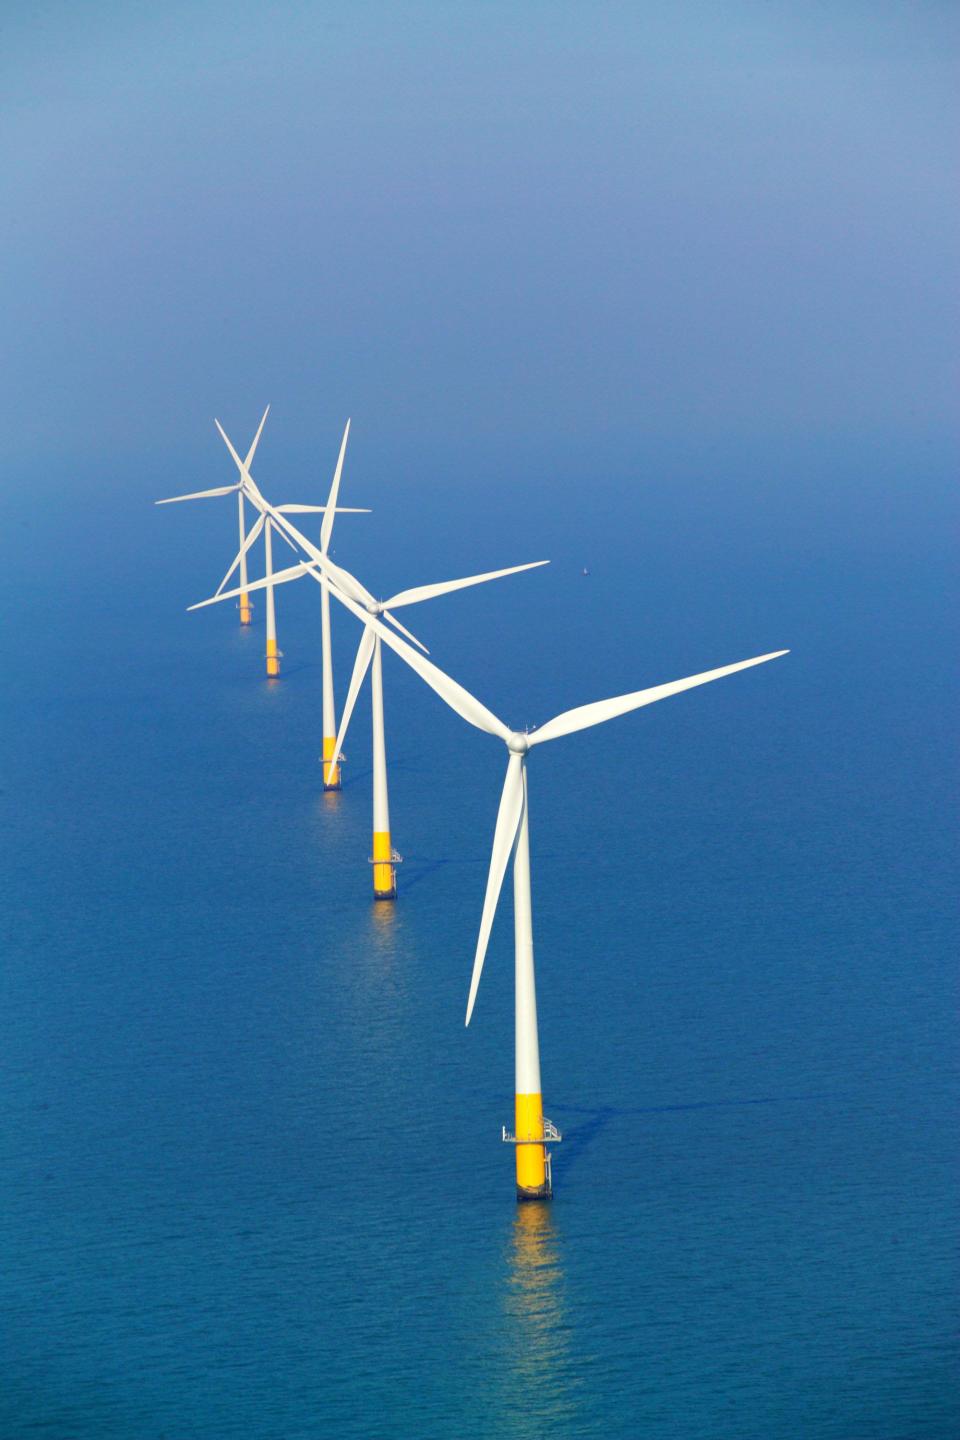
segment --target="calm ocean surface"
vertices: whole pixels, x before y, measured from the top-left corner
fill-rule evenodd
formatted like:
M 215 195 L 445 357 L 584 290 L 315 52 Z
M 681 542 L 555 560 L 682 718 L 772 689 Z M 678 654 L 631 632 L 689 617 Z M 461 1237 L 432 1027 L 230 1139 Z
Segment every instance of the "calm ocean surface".
M 636 469 L 574 493 L 572 481 L 366 476 L 349 462 L 342 500 L 376 512 L 338 520 L 336 556 L 379 592 L 548 556 L 551 568 L 403 612 L 436 659 L 512 725 L 539 724 L 566 707 L 789 645 L 790 657 L 537 751 L 529 764 L 534 907 L 546 1111 L 561 1129 L 553 1205 L 518 1208 L 500 1125 L 512 1122 L 512 924 L 507 886 L 470 1031 L 461 1023 L 506 752 L 451 713 L 390 654 L 384 661 L 393 840 L 405 857 L 396 907 L 370 902 L 369 692 L 358 706 L 342 795 L 319 793 L 319 590 L 307 581 L 278 592 L 282 682 L 263 679 L 263 604 L 246 634 L 230 606 L 187 616 L 184 606 L 213 592 L 234 551 L 234 501 L 153 510 L 152 498 L 232 478 L 207 436 L 193 457 L 99 474 L 21 475 L 2 500 L 3 726 L 3 1387 L 0 1434 L 75 1440 L 297 1440 L 301 1437 L 667 1437 L 671 1440 L 949 1440 L 960 1432 L 956 1369 L 956 940 L 953 854 L 956 583 L 948 562 L 949 456 L 845 455 L 745 481 L 735 465 Z M 257 479 L 274 500 L 323 498 L 327 459 L 274 481 L 265 440 Z M 341 706 L 359 633 L 335 607 L 336 686 Z

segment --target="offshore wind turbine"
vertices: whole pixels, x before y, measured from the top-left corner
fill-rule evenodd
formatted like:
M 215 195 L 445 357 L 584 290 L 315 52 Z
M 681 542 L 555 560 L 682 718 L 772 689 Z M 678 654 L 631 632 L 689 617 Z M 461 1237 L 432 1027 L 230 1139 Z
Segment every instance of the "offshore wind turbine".
M 384 717 L 381 643 L 379 635 L 364 626 L 333 752 L 334 764 L 338 759 L 360 689 L 368 669 L 371 673 L 372 747 L 373 777 L 373 841 L 374 893 L 376 898 L 393 898 L 396 893 L 395 875 L 390 828 Z M 384 601 L 372 601 L 367 604 L 366 613 L 378 618 L 401 607 L 543 565 L 547 561 L 539 561 L 456 580 L 407 589 Z
M 518 1200 L 547 1199 L 553 1194 L 549 1145 L 563 1138 L 543 1113 L 534 963 L 529 841 L 527 754 L 537 745 L 586 729 L 655 702 L 785 655 L 788 651 L 773 652 L 671 682 L 573 708 L 558 715 L 531 733 L 512 730 L 469 692 L 340 592 L 337 597 L 382 641 L 396 651 L 447 704 L 467 722 L 505 742 L 509 758 L 496 821 L 489 871 L 468 997 L 465 1024 L 470 1024 L 495 912 L 509 859 L 513 857 L 515 975 L 515 1133 L 503 1129 L 503 1140 L 515 1145 L 516 1188 Z
M 202 498 L 210 498 L 237 493 L 238 503 L 239 555 L 227 576 L 232 573 L 238 562 L 240 566 L 239 612 L 241 626 L 249 626 L 252 618 L 252 608 L 247 590 L 247 553 L 249 546 L 245 532 L 244 493 L 242 479 L 235 484 L 156 501 L 157 506 Z M 244 462 L 243 469 L 248 472 L 252 464 L 270 407 L 267 405 Z M 257 535 L 263 527 L 259 521 L 255 527 Z
M 218 596 L 239 566 L 239 589 L 229 593 L 239 597 L 241 625 L 249 625 L 252 617 L 251 589 L 266 588 L 266 671 L 268 678 L 279 678 L 282 653 L 277 646 L 276 613 L 273 577 L 272 537 L 274 528 L 291 550 L 297 548 L 285 530 L 275 522 L 280 515 L 318 513 L 326 517 L 328 506 L 289 503 L 267 508 L 249 470 L 270 409 L 268 404 L 245 460 L 241 461 L 219 421 L 215 419 L 215 425 L 237 465 L 240 477 L 236 484 L 157 501 L 159 505 L 238 492 L 240 548 L 216 592 Z M 265 568 L 264 582 L 248 585 L 248 553 L 262 532 L 264 538 Z M 334 499 L 330 502 L 336 509 L 336 498 L 350 423 L 348 419 L 331 492 Z M 260 514 L 249 532 L 245 534 L 244 505 L 245 496 Z M 326 708 L 329 690 L 329 704 L 332 712 L 332 669 L 327 680 L 328 663 L 325 661 L 324 702 Z M 339 507 L 342 513 L 370 513 L 369 508 Z M 331 748 L 336 727 L 331 714 L 330 743 Z M 329 535 L 334 516 L 331 512 Z M 328 623 L 326 639 L 330 639 Z
M 331 769 L 338 764 L 342 744 L 367 670 L 371 670 L 373 801 L 373 852 L 370 859 L 373 869 L 374 899 L 383 900 L 396 898 L 396 866 L 401 859 L 392 846 L 389 810 L 380 636 L 364 626 L 357 653 L 347 698 L 331 758 Z M 351 590 L 361 598 L 363 616 L 387 619 L 425 652 L 426 647 L 392 615 L 394 610 L 466 588 L 544 565 L 546 561 L 532 562 L 478 575 L 406 589 L 386 600 L 377 600 L 348 572 L 335 566 L 324 553 L 319 559 L 300 563 L 272 576 L 272 586 L 294 580 L 308 574 L 341 600 Z M 188 608 L 194 610 L 230 598 L 237 592 L 225 592 Z M 251 586 L 254 590 L 267 584 L 266 580 Z
M 350 423 L 348 418 L 345 429 L 331 491 L 332 498 L 328 505 L 286 504 L 269 508 L 261 514 L 265 545 L 265 574 L 263 586 L 266 590 L 266 670 L 269 678 L 278 678 L 280 671 L 280 653 L 277 641 L 274 573 L 272 559 L 272 536 L 276 515 L 318 513 L 324 516 L 323 524 L 328 542 L 332 527 Z M 328 612 L 322 631 L 324 687 L 324 721 L 329 708 L 331 728 L 336 732 L 333 718 L 332 665 L 330 656 Z M 242 494 L 245 481 L 252 481 L 249 471 L 249 461 L 241 461 L 219 420 L 214 420 L 217 428 L 237 466 L 240 474 L 239 486 Z M 297 547 L 280 527 L 278 532 L 292 550 Z M 369 513 L 368 509 L 341 507 L 349 513 Z M 243 567 L 244 548 L 242 544 L 237 559 Z M 221 583 L 221 590 L 232 572 L 232 567 Z M 339 788 L 339 768 L 336 784 L 324 788 Z
M 330 764 L 336 735 L 335 707 L 333 684 L 331 636 L 328 584 L 324 580 L 321 596 L 321 658 L 322 662 L 323 782 L 325 791 L 341 789 L 340 765 Z M 327 503 L 322 506 L 288 504 L 276 507 L 261 508 L 260 518 L 253 530 L 257 531 L 265 525 L 269 531 L 271 515 L 322 513 L 324 517 L 321 526 L 321 554 L 326 556 L 331 538 L 335 513 L 370 513 L 369 508 L 339 507 L 337 503 L 351 421 L 347 419 Z M 269 672 L 272 628 L 274 653 L 280 658 L 276 649 L 274 586 L 271 563 L 268 558 L 266 582 L 267 596 L 267 655 Z M 240 473 L 240 487 L 252 479 L 249 474 L 249 459 L 242 462 L 218 420 L 217 427 Z M 219 597 L 241 557 L 239 553 L 216 593 Z M 266 506 L 258 490 L 256 499 L 251 501 L 257 506 Z M 284 530 L 279 529 L 290 548 L 296 548 Z M 299 540 L 304 539 L 294 527 L 289 527 Z

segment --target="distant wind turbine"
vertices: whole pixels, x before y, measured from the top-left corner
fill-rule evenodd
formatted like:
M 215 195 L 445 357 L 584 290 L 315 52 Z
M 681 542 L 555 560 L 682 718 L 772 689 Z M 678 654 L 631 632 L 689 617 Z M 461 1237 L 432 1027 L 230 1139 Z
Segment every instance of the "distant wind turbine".
M 249 585 L 249 590 L 268 589 L 268 636 L 274 587 L 308 574 L 320 584 L 328 606 L 331 589 L 339 599 L 351 598 L 367 616 L 383 617 L 423 651 L 427 648 L 393 616 L 393 610 L 464 588 L 544 565 L 546 561 L 534 562 L 469 577 L 407 589 L 384 601 L 377 600 L 356 577 L 330 560 L 327 548 L 332 527 L 349 427 L 348 420 L 327 507 L 271 506 L 259 491 L 223 429 L 217 425 L 237 465 L 252 502 L 261 512 L 261 521 L 268 529 L 273 523 L 292 547 L 299 546 L 308 559 L 277 573 L 269 566 L 264 580 Z M 400 858 L 393 849 L 389 815 L 381 656 L 378 640 L 364 630 L 359 647 L 341 725 L 328 756 L 326 714 L 324 726 L 324 757 L 326 774 L 339 776 L 339 759 L 343 741 L 362 681 L 372 661 L 373 817 L 373 891 L 376 899 L 393 899 L 396 895 L 396 866 Z M 325 508 L 319 549 L 286 517 L 300 508 Z M 194 610 L 235 597 L 238 591 L 224 591 L 222 586 L 214 596 L 187 608 Z
M 244 493 L 242 479 L 234 485 L 207 490 L 156 501 L 157 506 L 202 498 L 213 498 L 237 492 L 240 553 L 227 575 L 232 574 L 238 562 L 240 566 L 239 612 L 241 625 L 246 626 L 251 623 L 252 609 L 247 591 L 247 551 L 252 540 L 248 540 L 245 533 Z M 252 464 L 270 407 L 267 405 L 243 465 L 243 470 L 248 472 Z M 257 536 L 263 528 L 262 519 L 254 527 Z
M 240 477 L 236 484 L 156 501 L 158 505 L 238 493 L 240 549 L 217 590 L 218 596 L 239 566 L 239 589 L 230 593 L 239 596 L 241 625 L 250 625 L 253 607 L 249 597 L 251 588 L 266 588 L 266 671 L 269 678 L 279 677 L 282 654 L 277 645 L 276 618 L 273 578 L 272 533 L 274 527 L 291 549 L 297 548 L 283 529 L 271 523 L 270 516 L 263 507 L 261 494 L 249 472 L 270 408 L 268 404 L 246 457 L 242 462 L 218 420 L 214 423 L 236 463 Z M 325 727 L 324 747 L 332 748 L 336 731 L 333 709 L 332 670 L 330 663 L 329 616 L 327 612 L 326 626 L 322 628 L 324 671 L 324 721 L 329 710 L 329 730 Z M 329 509 L 331 528 L 350 421 L 345 430 L 329 505 L 285 504 L 270 508 L 274 517 L 279 515 L 317 513 L 326 515 Z M 248 553 L 262 532 L 264 539 L 265 563 L 265 581 L 259 586 L 248 586 Z M 244 496 L 261 512 L 249 533 L 245 533 Z M 339 507 L 342 513 L 371 513 L 367 508 Z M 324 788 L 339 788 L 339 774 L 335 783 Z
M 267 675 L 279 675 L 279 653 L 277 649 L 273 574 L 269 546 L 271 516 L 316 513 L 324 515 L 321 530 L 321 550 L 326 554 L 332 530 L 335 513 L 370 513 L 368 508 L 338 507 L 337 501 L 350 425 L 349 418 L 346 423 L 327 505 L 288 504 L 262 509 L 259 526 L 266 526 L 267 554 L 267 572 L 265 576 L 265 587 L 267 591 Z M 323 754 L 333 747 L 336 731 L 330 634 L 329 599 L 322 596 L 321 621 L 321 637 L 323 689 Z M 217 428 L 238 468 L 241 488 L 250 479 L 248 462 L 241 460 L 225 431 L 217 419 Z M 339 766 L 324 765 L 324 789 L 340 789 Z M 297 548 L 283 528 L 278 530 L 292 550 Z M 239 558 L 239 554 L 217 593 L 221 592 Z M 256 499 L 250 498 L 255 505 L 265 504 L 258 490 Z
M 373 884 L 375 899 L 393 899 L 396 894 L 395 866 L 400 857 L 393 851 L 389 814 L 380 636 L 365 628 L 362 633 L 338 734 L 332 752 L 331 768 L 337 765 L 342 745 L 364 677 L 371 666 L 373 793 Z M 271 584 L 276 585 L 310 575 L 342 599 L 351 592 L 358 597 L 364 615 L 385 618 L 423 650 L 423 644 L 393 616 L 394 610 L 449 593 L 544 565 L 546 561 L 533 562 L 459 579 L 416 587 L 399 592 L 388 600 L 378 601 L 352 576 L 323 556 L 321 560 L 303 562 L 273 575 Z M 231 598 L 237 592 L 225 592 L 188 608 L 194 610 Z M 267 585 L 266 580 L 250 586 L 255 589 Z

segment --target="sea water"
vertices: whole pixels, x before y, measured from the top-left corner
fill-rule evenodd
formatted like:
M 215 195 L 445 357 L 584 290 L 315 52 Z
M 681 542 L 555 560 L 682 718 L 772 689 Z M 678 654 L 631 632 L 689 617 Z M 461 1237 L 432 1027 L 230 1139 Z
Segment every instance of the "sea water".
M 789 646 L 789 657 L 534 751 L 529 766 L 534 915 L 545 1111 L 559 1127 L 553 1203 L 517 1207 L 503 1125 L 512 1126 L 512 899 L 505 886 L 472 1026 L 462 1023 L 506 751 L 454 715 L 390 653 L 384 659 L 392 831 L 403 861 L 396 905 L 372 903 L 369 694 L 363 691 L 348 739 L 343 792 L 320 792 L 319 589 L 308 579 L 277 592 L 283 679 L 265 681 L 262 594 L 248 632 L 231 604 L 188 615 L 184 606 L 211 593 L 236 548 L 234 500 L 155 510 L 150 499 L 204 482 L 186 464 L 21 476 L 3 498 L 3 1028 L 3 1436 L 88 1440 L 297 1440 L 301 1437 L 676 1437 L 943 1440 L 960 1432 L 954 1360 L 956 1091 L 949 738 L 956 686 L 950 645 L 947 459 L 849 450 L 745 481 L 738 468 L 635 466 L 582 489 L 575 474 L 447 487 L 439 475 L 395 486 L 349 474 L 343 503 L 375 505 L 375 514 L 338 520 L 335 555 L 377 592 L 545 557 L 552 567 L 402 612 L 435 658 L 513 727 L 532 726 L 571 706 Z M 342 704 L 359 630 L 334 606 L 337 701 Z M 281 485 L 257 471 L 274 499 L 320 500 L 322 486 Z

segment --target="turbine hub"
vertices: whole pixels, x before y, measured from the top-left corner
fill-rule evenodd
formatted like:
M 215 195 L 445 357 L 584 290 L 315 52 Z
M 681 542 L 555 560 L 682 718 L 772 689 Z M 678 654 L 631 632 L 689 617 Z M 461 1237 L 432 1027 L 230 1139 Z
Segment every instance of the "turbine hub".
M 510 753 L 523 755 L 529 750 L 529 741 L 526 734 L 518 732 L 512 732 L 507 742 L 507 746 Z
M 372 615 L 379 617 L 382 614 L 383 606 L 375 602 L 369 602 L 366 607 L 368 612 Z

